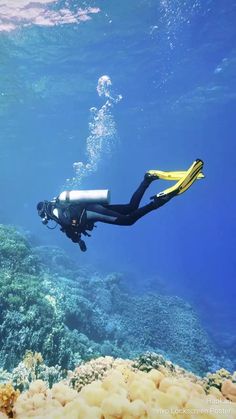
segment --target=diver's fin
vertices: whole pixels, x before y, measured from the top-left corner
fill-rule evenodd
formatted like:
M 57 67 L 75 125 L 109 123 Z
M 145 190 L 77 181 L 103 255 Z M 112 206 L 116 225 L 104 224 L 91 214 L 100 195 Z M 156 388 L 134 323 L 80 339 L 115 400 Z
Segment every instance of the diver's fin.
M 170 181 L 175 180 L 177 181 L 183 178 L 187 173 L 187 171 L 166 171 L 154 170 L 150 170 L 146 172 L 145 177 L 148 178 L 155 180 L 156 179 L 168 180 Z M 204 174 L 200 172 L 197 177 L 197 179 L 202 179 L 204 178 Z
M 169 195 L 177 195 L 182 193 L 186 191 L 197 179 L 199 174 L 203 167 L 203 161 L 199 159 L 196 159 L 190 167 L 185 173 L 185 176 L 180 179 L 176 184 L 160 193 L 155 196 L 157 197 Z
M 197 180 L 199 174 L 203 167 L 203 161 L 199 159 L 197 159 L 190 168 L 185 177 L 183 178 L 178 182 L 179 186 L 179 190 L 178 194 L 180 194 L 184 192 L 188 189 L 189 189 L 192 184 Z

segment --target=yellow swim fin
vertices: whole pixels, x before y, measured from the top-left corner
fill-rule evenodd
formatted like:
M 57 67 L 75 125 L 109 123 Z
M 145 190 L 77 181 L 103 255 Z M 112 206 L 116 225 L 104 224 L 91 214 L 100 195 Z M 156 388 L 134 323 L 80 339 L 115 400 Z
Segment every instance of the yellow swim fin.
M 192 184 L 196 181 L 203 167 L 203 161 L 199 159 L 196 159 L 190 167 L 185 173 L 185 174 L 176 184 L 160 193 L 156 195 L 156 197 L 165 196 L 170 194 L 177 195 L 182 193 L 189 189 Z
M 187 173 L 187 171 L 166 171 L 154 170 L 150 170 L 146 172 L 145 176 L 148 178 L 159 179 L 173 181 L 171 180 L 175 180 L 177 181 L 183 178 Z M 202 179 L 204 178 L 204 174 L 200 172 L 197 177 L 197 179 Z

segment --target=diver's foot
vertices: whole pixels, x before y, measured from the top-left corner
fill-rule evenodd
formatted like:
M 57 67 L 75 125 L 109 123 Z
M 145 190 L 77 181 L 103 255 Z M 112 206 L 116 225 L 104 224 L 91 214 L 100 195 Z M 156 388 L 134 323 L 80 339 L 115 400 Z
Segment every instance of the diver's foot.
M 185 177 L 184 175 L 176 184 L 169 188 L 159 193 L 150 199 L 154 199 L 154 203 L 158 204 L 158 200 L 160 203 L 160 198 L 163 203 L 166 199 L 166 202 L 173 197 L 182 193 L 189 189 L 191 186 L 197 179 L 202 169 L 203 165 L 203 161 L 197 158 L 185 173 Z
M 156 170 L 150 170 L 146 172 L 144 176 L 144 179 L 149 181 L 151 182 L 155 180 L 159 179 L 158 171 Z
M 154 201 L 153 202 L 155 207 L 158 208 L 163 205 L 167 202 L 174 197 L 178 195 L 178 191 L 176 190 L 166 193 L 165 192 L 165 191 L 159 193 L 149 198 Z

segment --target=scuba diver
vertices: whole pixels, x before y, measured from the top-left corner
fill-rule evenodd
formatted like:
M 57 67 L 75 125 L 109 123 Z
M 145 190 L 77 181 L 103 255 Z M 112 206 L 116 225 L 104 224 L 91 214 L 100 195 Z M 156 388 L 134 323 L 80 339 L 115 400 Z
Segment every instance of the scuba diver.
M 201 171 L 203 167 L 203 161 L 197 158 L 187 171 L 183 171 L 165 172 L 157 170 L 150 170 L 145 173 L 143 180 L 132 196 L 129 204 L 121 204 L 115 205 L 109 204 L 110 200 L 110 195 L 109 190 L 80 190 L 64 191 L 56 198 L 50 201 L 42 201 L 38 203 L 37 208 L 38 214 L 42 219 L 42 223 L 52 230 L 59 224 L 62 232 L 75 243 L 79 244 L 81 251 L 87 251 L 85 242 L 81 238 L 82 234 L 85 236 L 91 236 L 87 231 L 92 231 L 96 222 L 100 222 L 122 226 L 130 226 L 146 214 L 161 207 L 174 197 L 183 193 L 198 179 L 205 178 Z M 153 181 L 158 179 L 171 180 L 177 181 L 173 186 L 151 197 L 151 202 L 139 208 L 140 202 L 146 190 Z M 47 223 L 51 220 L 56 222 L 55 227 L 49 227 Z

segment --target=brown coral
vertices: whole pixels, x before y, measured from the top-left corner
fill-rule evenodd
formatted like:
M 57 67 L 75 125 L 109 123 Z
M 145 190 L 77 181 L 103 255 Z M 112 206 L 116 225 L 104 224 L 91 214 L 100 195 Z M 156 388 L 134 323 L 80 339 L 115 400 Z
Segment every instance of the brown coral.
M 221 390 L 222 394 L 228 399 L 234 402 L 236 402 L 236 384 L 229 380 L 225 380 L 222 385 Z
M 1 385 L 0 386 L 0 411 L 6 414 L 10 417 L 11 417 L 14 404 L 16 401 L 19 395 L 19 391 L 14 389 L 12 385 L 9 383 Z

